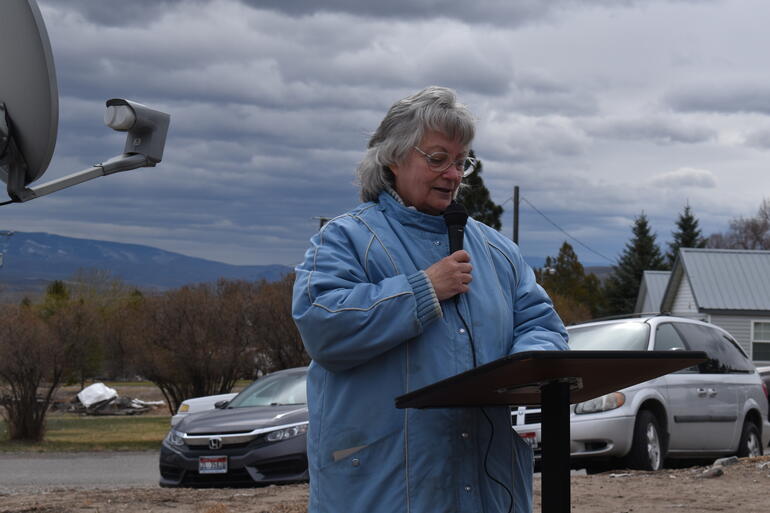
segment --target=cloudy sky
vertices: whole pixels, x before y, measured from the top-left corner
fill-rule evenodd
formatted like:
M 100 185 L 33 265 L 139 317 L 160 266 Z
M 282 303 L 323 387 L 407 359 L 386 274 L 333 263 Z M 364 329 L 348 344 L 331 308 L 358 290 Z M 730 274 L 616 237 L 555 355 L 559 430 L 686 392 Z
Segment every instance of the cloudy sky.
M 122 151 L 124 137 L 101 124 L 106 98 L 126 97 L 171 113 L 171 126 L 163 161 L 159 166 L 106 177 L 31 202 L 3 207 L 1 228 L 143 244 L 232 264 L 297 264 L 318 224 L 317 216 L 334 216 L 358 203 L 353 173 L 368 138 L 392 102 L 433 83 L 454 88 L 479 119 L 475 150 L 484 163 L 483 176 L 494 200 L 505 205 L 503 233 L 512 233 L 512 187 L 521 186 L 520 242 L 525 256 L 555 255 L 566 236 L 540 215 L 529 204 L 587 247 L 570 240 L 584 263 L 606 264 L 617 257 L 630 237 L 633 218 L 645 211 L 662 244 L 669 240 L 678 213 L 689 203 L 706 234 L 725 230 L 731 217 L 753 215 L 770 190 L 767 170 L 770 159 L 770 3 L 765 0 L 477 0 L 473 1 L 403 0 L 364 2 L 353 0 L 141 0 L 39 0 L 55 57 L 60 95 L 59 138 L 52 163 L 40 183 L 83 169 Z

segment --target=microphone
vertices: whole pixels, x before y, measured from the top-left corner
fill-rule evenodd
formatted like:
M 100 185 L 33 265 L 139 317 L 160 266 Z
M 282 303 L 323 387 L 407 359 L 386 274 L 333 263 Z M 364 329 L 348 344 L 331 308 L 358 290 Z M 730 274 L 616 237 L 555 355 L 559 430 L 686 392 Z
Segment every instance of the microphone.
M 463 248 L 464 232 L 468 217 L 467 211 L 463 205 L 453 200 L 442 215 L 448 228 L 450 253 L 451 254 Z

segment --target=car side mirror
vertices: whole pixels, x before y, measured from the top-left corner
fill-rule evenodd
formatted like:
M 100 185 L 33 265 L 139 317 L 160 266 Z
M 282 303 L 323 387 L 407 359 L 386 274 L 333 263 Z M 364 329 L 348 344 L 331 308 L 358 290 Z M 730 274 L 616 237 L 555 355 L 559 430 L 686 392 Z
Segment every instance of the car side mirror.
M 223 400 L 215 403 L 214 406 L 217 409 L 225 409 L 229 403 L 229 401 L 227 400 Z

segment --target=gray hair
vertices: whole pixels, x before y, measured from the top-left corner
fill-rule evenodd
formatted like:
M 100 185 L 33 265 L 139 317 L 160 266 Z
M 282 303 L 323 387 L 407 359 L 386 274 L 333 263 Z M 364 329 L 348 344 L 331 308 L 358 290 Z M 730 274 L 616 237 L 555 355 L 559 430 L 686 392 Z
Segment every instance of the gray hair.
M 473 117 L 468 108 L 456 101 L 456 94 L 451 89 L 437 86 L 429 86 L 421 91 L 394 103 L 369 141 L 368 149 L 357 170 L 357 175 L 360 186 L 361 201 L 375 201 L 383 190 L 394 185 L 394 177 L 389 166 L 403 162 L 411 148 L 419 144 L 426 130 L 440 132 L 468 147 L 474 138 L 475 130 Z

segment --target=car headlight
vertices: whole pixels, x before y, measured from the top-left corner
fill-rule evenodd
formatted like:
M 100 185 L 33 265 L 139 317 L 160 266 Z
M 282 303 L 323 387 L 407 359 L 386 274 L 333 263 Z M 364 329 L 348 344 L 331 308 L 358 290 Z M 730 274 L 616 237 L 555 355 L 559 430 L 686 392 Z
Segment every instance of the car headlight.
M 179 408 L 177 413 L 179 413 L 188 412 L 189 408 L 189 404 L 187 404 L 183 403 Z
M 289 439 L 306 433 L 307 431 L 308 423 L 297 425 L 286 428 L 280 429 L 267 433 L 266 438 L 267 442 L 275 442 Z
M 184 433 L 174 430 L 176 429 L 171 429 L 166 436 L 165 440 L 169 445 L 176 446 L 180 446 L 184 445 Z
M 581 414 L 594 413 L 612 410 L 621 407 L 625 402 L 625 397 L 623 393 L 619 392 L 614 392 L 591 400 L 579 403 L 575 406 L 575 414 Z

